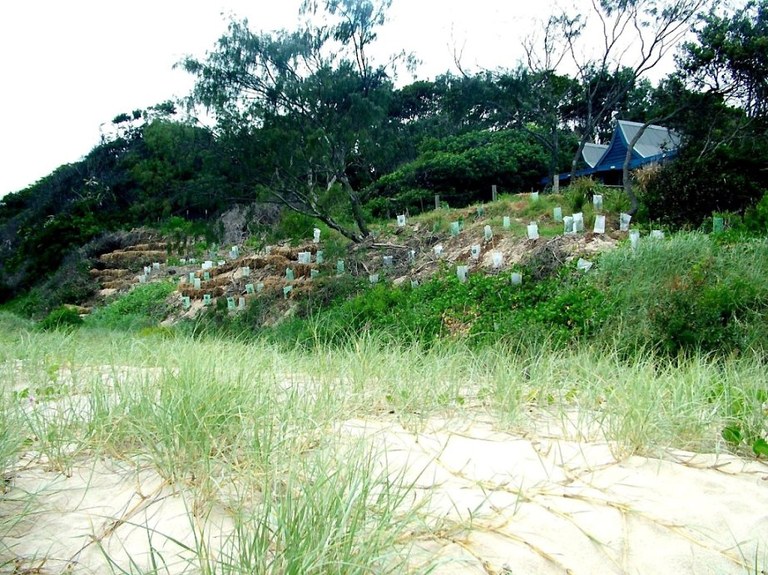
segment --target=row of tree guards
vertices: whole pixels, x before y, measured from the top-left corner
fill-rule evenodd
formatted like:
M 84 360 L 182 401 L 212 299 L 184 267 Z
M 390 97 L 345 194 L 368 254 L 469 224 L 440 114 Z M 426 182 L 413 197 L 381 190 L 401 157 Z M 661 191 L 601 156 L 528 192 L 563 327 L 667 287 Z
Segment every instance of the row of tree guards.
M 583 212 L 575 213 L 569 216 L 563 216 L 562 207 L 558 206 L 553 208 L 553 218 L 555 222 L 564 224 L 563 234 L 568 235 L 584 232 Z M 599 234 L 605 234 L 605 216 L 599 213 L 595 218 L 594 233 Z M 631 219 L 631 215 L 626 213 L 620 213 L 620 231 L 628 232 Z M 539 238 L 537 222 L 531 222 L 527 228 L 528 238 L 534 240 Z M 593 206 L 596 212 L 601 212 L 603 208 L 603 196 L 596 193 L 593 197 Z M 450 223 L 450 232 L 453 237 L 461 232 L 461 222 L 457 221 Z M 397 215 L 397 225 L 403 228 L 406 224 L 406 214 Z M 503 226 L 506 231 L 511 228 L 511 220 L 510 216 L 503 216 Z M 484 231 L 485 240 L 489 241 L 492 237 L 491 227 L 486 225 Z M 539 200 L 539 192 L 530 192 L 530 199 L 535 202 Z M 437 210 L 440 206 L 440 195 L 435 194 L 435 206 Z M 495 184 L 492 188 L 493 201 L 497 200 L 497 190 Z M 484 215 L 484 209 L 481 205 L 477 210 L 478 216 Z
M 574 235 L 584 232 L 584 222 L 583 211 L 564 216 L 560 205 L 552 208 L 555 222 L 563 222 L 563 235 Z M 246 296 L 262 293 L 265 287 L 263 282 L 245 284 L 245 295 L 227 297 L 227 310 L 232 311 L 244 310 L 246 306 Z M 207 260 L 202 263 L 203 278 L 197 277 L 196 272 L 189 272 L 187 280 L 197 290 L 202 289 L 203 282 L 211 279 L 210 271 L 214 265 L 213 260 Z M 631 215 L 620 213 L 620 230 L 628 232 L 632 251 L 637 250 L 641 233 L 637 230 L 629 230 Z M 593 230 L 595 234 L 605 234 L 605 214 L 596 214 Z M 497 250 L 491 253 L 492 268 L 499 271 L 504 265 L 503 254 Z M 538 223 L 532 222 L 527 225 L 527 238 L 534 241 L 539 238 Z M 305 265 L 312 264 L 312 252 L 305 251 L 297 253 L 297 263 Z M 468 281 L 469 265 L 456 265 L 457 278 L 463 282 Z M 161 267 L 158 262 L 144 268 L 144 273 L 139 279 L 140 283 L 146 283 L 150 274 Z M 479 243 L 470 247 L 470 259 L 476 262 L 480 259 L 482 247 Z M 579 257 L 576 268 L 586 273 L 593 266 L 592 262 Z M 450 223 L 451 236 L 457 236 L 464 230 L 461 220 Z M 724 228 L 724 218 L 713 216 L 713 232 L 721 232 Z M 522 285 L 523 273 L 515 271 L 510 274 L 510 282 L 514 285 Z M 593 208 L 599 213 L 603 208 L 603 196 L 595 194 L 593 198 Z M 494 238 L 491 225 L 484 225 L 483 236 L 486 244 Z M 288 266 L 285 271 L 284 281 L 292 283 L 296 279 L 294 270 Z M 381 260 L 386 269 L 394 267 L 394 256 L 384 255 Z M 336 263 L 336 276 L 345 274 L 345 261 L 340 259 Z M 325 262 L 323 250 L 316 250 L 314 263 L 321 265 Z M 239 246 L 231 246 L 229 253 L 230 259 L 237 259 L 240 255 Z M 191 296 L 182 296 L 182 307 L 185 311 L 191 308 Z M 433 255 L 439 259 L 443 254 L 442 243 L 433 246 Z M 244 266 L 239 269 L 241 278 L 249 278 L 251 274 L 250 267 Z M 397 216 L 397 225 L 402 228 L 408 223 L 405 213 Z M 652 230 L 649 237 L 653 239 L 664 239 L 664 233 L 660 230 Z M 321 229 L 313 228 L 313 243 L 320 244 Z M 380 273 L 370 273 L 369 282 L 374 285 L 380 281 Z M 504 230 L 511 229 L 511 218 L 504 215 L 502 222 Z M 210 306 L 213 301 L 211 294 L 203 294 L 203 306 Z M 407 256 L 409 265 L 415 262 L 416 250 L 410 249 Z M 284 285 L 283 296 L 286 300 L 293 289 L 293 285 Z M 310 269 L 310 279 L 315 279 L 321 274 L 318 269 Z M 196 263 L 195 258 L 183 259 L 179 262 L 183 265 Z M 531 192 L 530 199 L 535 202 L 539 200 L 539 192 Z M 226 260 L 217 260 L 216 265 L 221 266 L 226 265 Z M 481 205 L 478 209 L 478 216 L 484 215 L 484 209 Z M 412 279 L 411 286 L 416 287 L 419 281 Z M 439 206 L 439 195 L 435 195 L 435 203 Z M 491 189 L 496 200 L 496 185 Z M 272 247 L 268 246 L 264 249 L 268 255 Z

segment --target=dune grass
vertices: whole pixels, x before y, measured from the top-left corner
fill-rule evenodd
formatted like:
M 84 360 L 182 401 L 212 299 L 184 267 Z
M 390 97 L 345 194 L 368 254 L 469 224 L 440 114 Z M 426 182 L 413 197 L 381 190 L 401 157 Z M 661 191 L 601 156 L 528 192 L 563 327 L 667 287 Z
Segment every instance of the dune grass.
M 757 349 L 768 341 L 764 316 L 768 299 L 768 242 L 764 239 L 755 239 L 730 245 L 721 245 L 711 237 L 700 233 L 680 233 L 662 241 L 643 237 L 636 251 L 624 248 L 607 252 L 601 255 L 595 279 L 597 288 L 605 295 L 606 303 L 616 312 L 612 328 L 618 344 L 630 350 L 651 344 L 671 353 L 694 349 L 723 356 L 729 353 Z
M 408 480 L 386 467 L 386 454 L 369 442 L 343 431 L 344 422 L 388 419 L 417 434 L 431 418 L 491 416 L 499 428 L 537 433 L 543 421 L 556 424 L 581 439 L 608 441 L 618 456 L 661 453 L 670 447 L 705 452 L 729 449 L 749 455 L 748 437 L 766 436 L 766 362 L 756 354 L 717 359 L 701 355 L 672 359 L 639 352 L 629 360 L 620 351 L 585 345 L 572 349 L 491 346 L 475 350 L 454 342 L 426 349 L 416 345 L 401 346 L 369 336 L 360 336 L 332 349 L 287 349 L 261 342 L 159 337 L 94 330 L 44 333 L 15 326 L 13 331 L 1 330 L 3 387 L 0 401 L 0 461 L 12 495 L 15 464 L 22 455 L 65 475 L 84 460 L 103 458 L 154 470 L 188 502 L 191 523 L 217 509 L 225 509 L 231 524 L 215 546 L 203 528 L 196 527 L 196 544 L 187 546 L 193 571 L 207 573 L 397 573 L 406 571 L 409 545 L 432 530 L 435 521 L 419 513 L 421 504 Z M 174 572 L 157 550 L 152 563 L 109 561 L 114 573 Z M 736 426 L 746 441 L 725 441 L 722 430 Z M 0 517 L 0 540 L 15 527 L 8 517 Z M 10 548 L 0 548 L 0 565 L 17 560 Z

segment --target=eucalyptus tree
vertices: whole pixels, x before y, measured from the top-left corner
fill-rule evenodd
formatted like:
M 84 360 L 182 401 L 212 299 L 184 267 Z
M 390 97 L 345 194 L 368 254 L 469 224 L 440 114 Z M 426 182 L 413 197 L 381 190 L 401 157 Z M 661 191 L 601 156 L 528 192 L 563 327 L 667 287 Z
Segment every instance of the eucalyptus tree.
M 571 163 L 571 178 L 573 178 L 585 144 L 594 138 L 598 127 L 607 121 L 626 104 L 626 99 L 638 82 L 661 63 L 664 59 L 682 40 L 701 11 L 712 4 L 713 0 L 587 0 L 588 9 L 582 13 L 566 12 L 554 15 L 548 21 L 543 39 L 530 38 L 526 48 L 535 70 L 573 70 L 581 88 L 577 96 L 581 103 L 580 114 L 569 122 L 580 138 Z
M 701 18 L 701 25 L 697 27 L 695 40 L 686 42 L 678 59 L 679 68 L 695 88 L 719 95 L 725 100 L 742 108 L 749 118 L 768 117 L 768 0 L 752 0 L 730 14 L 720 14 L 715 7 Z
M 191 100 L 206 107 L 216 116 L 220 131 L 250 126 L 260 148 L 259 169 L 253 183 L 254 188 L 266 189 L 277 200 L 289 208 L 320 220 L 353 241 L 362 241 L 369 233 L 362 207 L 365 185 L 377 175 L 376 154 L 380 136 L 386 134 L 387 103 L 392 93 L 391 74 L 393 61 L 405 59 L 402 55 L 381 66 L 374 65 L 370 56 L 370 47 L 376 41 L 376 29 L 384 23 L 391 0 L 305 0 L 300 13 L 306 18 L 296 31 L 253 32 L 246 21 L 231 21 L 227 32 L 204 59 L 187 57 L 180 65 L 197 78 Z
M 644 203 L 650 216 L 679 225 L 698 225 L 714 211 L 743 212 L 759 202 L 768 188 L 768 103 L 768 0 L 743 2 L 737 9 L 715 7 L 702 15 L 695 27 L 695 37 L 685 44 L 677 59 L 679 81 L 689 93 L 675 96 L 675 107 L 688 100 L 689 104 L 671 120 L 685 135 L 679 161 L 667 165 L 649 182 L 644 195 Z

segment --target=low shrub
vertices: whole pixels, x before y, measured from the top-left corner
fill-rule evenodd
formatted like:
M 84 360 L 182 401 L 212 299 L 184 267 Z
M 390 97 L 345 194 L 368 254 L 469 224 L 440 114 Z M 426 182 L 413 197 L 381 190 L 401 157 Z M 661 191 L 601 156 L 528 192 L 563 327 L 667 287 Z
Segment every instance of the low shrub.
M 37 326 L 43 331 L 60 330 L 71 330 L 80 326 L 84 323 L 77 310 L 67 306 L 61 306 L 50 312 Z
M 576 178 L 567 188 L 564 194 L 566 206 L 573 213 L 581 212 L 591 199 L 595 190 L 599 184 L 591 178 Z
M 460 282 L 453 272 L 447 270 L 419 286 L 394 287 L 383 283 L 368 288 L 350 299 L 338 299 L 329 306 L 320 308 L 307 320 L 297 317 L 290 320 L 290 326 L 282 325 L 271 331 L 271 336 L 290 333 L 292 339 L 332 345 L 344 344 L 352 334 L 370 332 L 403 344 L 417 343 L 429 347 L 445 340 L 462 340 L 475 347 L 482 346 L 502 340 L 513 342 L 524 340 L 532 343 L 545 341 L 563 345 L 594 334 L 608 316 L 602 296 L 584 277 L 569 267 L 541 282 L 529 281 L 520 286 L 512 285 L 509 275 L 487 275 L 480 273 L 470 275 L 466 282 Z
M 643 239 L 635 253 L 626 248 L 603 254 L 595 278 L 595 286 L 606 294 L 606 302 L 615 312 L 615 333 L 629 349 L 648 346 L 670 354 L 694 351 L 721 353 L 743 351 L 750 347 L 768 345 L 761 319 L 768 310 L 768 240 L 752 240 L 734 244 L 720 244 L 715 236 L 686 232 L 662 241 Z
M 744 224 L 748 229 L 754 233 L 762 235 L 768 234 L 768 191 L 764 191 L 761 200 L 746 211 L 744 219 Z
M 154 282 L 137 286 L 128 293 L 119 297 L 104 307 L 97 310 L 88 317 L 86 324 L 90 327 L 95 327 L 111 329 L 135 330 L 154 326 L 168 315 L 170 308 L 166 300 L 170 294 L 175 291 L 175 285 L 170 282 Z
M 631 208 L 631 203 L 629 198 L 623 189 L 609 188 L 602 190 L 604 210 L 609 213 L 616 214 L 627 213 Z

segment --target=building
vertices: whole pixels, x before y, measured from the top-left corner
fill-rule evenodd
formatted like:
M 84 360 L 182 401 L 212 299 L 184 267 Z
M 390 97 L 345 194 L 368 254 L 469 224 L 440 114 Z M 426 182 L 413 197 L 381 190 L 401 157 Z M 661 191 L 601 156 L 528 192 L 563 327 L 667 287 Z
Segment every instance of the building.
M 587 143 L 582 151 L 583 167 L 576 171 L 576 177 L 592 177 L 608 185 L 621 185 L 623 181 L 623 167 L 627 151 L 631 142 L 643 127 L 642 123 L 618 120 L 610 143 L 606 145 Z M 648 125 L 633 147 L 629 167 L 635 169 L 645 165 L 664 162 L 676 156 L 680 143 L 680 135 L 667 128 L 655 125 Z M 561 184 L 567 184 L 571 173 L 559 175 Z

